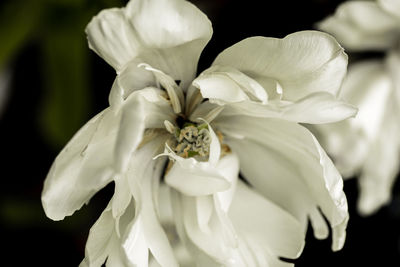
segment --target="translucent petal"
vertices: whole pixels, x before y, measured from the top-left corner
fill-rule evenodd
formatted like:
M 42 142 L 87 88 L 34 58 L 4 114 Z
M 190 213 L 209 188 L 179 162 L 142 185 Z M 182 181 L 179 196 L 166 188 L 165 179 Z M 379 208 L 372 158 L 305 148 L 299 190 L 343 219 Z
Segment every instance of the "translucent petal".
M 55 220 L 61 220 L 66 216 L 72 215 L 74 211 L 81 208 L 95 193 L 111 181 L 113 172 L 112 167 L 112 152 L 114 148 L 118 119 L 118 115 L 109 109 L 106 109 L 91 120 L 78 131 L 56 158 L 46 178 L 42 194 L 42 203 L 47 216 Z
M 168 101 L 161 96 L 162 92 L 161 90 L 154 88 L 147 88 L 142 90 L 136 91 L 129 96 L 121 111 L 122 115 L 119 127 L 116 146 L 115 150 L 116 170 L 122 173 L 127 170 L 130 159 L 133 152 L 142 140 L 144 130 L 147 128 L 164 128 L 164 120 L 174 121 L 175 116 Z
M 126 67 L 127 63 L 139 56 L 149 64 L 171 76 L 176 80 L 180 80 L 183 88 L 187 87 L 195 75 L 198 61 L 201 52 L 211 37 L 212 33 L 211 23 L 201 11 L 189 2 L 176 0 L 171 1 L 163 0 L 138 0 L 129 2 L 126 8 L 104 10 L 91 20 L 86 30 L 91 48 L 102 57 L 120 73 Z
M 345 48 L 353 51 L 374 50 L 386 50 L 395 44 L 399 38 L 400 32 L 399 19 L 386 12 L 374 1 L 349 1 L 341 4 L 337 9 L 334 15 L 327 18 L 319 23 L 318 27 L 322 30 L 332 34 L 337 38 L 339 42 L 345 46 Z
M 343 50 L 333 37 L 323 33 L 314 31 L 304 31 L 291 34 L 282 39 L 259 37 L 248 38 L 230 47 L 222 52 L 214 61 L 213 65 L 228 66 L 232 67 L 247 75 L 257 81 L 266 88 L 263 83 L 264 78 L 274 79 L 280 84 L 283 89 L 283 99 L 293 101 L 297 100 L 311 93 L 319 91 L 326 91 L 336 96 L 346 71 L 347 61 L 347 57 Z
M 227 140 L 229 146 L 239 154 L 241 170 L 248 181 L 267 198 L 284 208 L 301 221 L 306 229 L 308 216 L 311 209 L 320 208 L 330 223 L 334 233 L 332 249 L 337 250 L 343 246 L 345 235 L 345 228 L 348 220 L 347 203 L 343 190 L 343 180 L 312 134 L 306 129 L 298 124 L 272 119 L 256 119 L 243 116 L 232 119 L 222 118 L 220 122 L 214 122 L 224 133 L 232 133 L 232 137 Z M 234 136 L 243 136 L 242 140 L 235 139 Z
M 229 212 L 229 217 L 232 221 L 238 233 L 242 235 L 260 249 L 261 257 L 265 254 L 272 254 L 272 257 L 298 258 L 304 246 L 304 235 L 302 227 L 298 221 L 288 213 L 277 206 L 240 181 L 239 182 Z

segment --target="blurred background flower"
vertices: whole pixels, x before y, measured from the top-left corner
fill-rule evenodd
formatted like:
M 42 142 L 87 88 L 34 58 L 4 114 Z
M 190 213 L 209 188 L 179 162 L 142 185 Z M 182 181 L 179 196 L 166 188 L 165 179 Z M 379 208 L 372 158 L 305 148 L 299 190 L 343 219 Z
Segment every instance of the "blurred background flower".
M 104 8 L 126 5 L 126 1 L 110 0 L 5 0 L 0 5 L 0 70 L 8 72 L 9 81 L 7 95 L 0 118 L 0 143 L 2 154 L 2 180 L 0 199 L 0 220 L 3 242 L 7 246 L 2 258 L 2 266 L 77 266 L 84 257 L 84 248 L 90 227 L 98 217 L 114 191 L 112 184 L 94 196 L 89 206 L 61 222 L 54 222 L 46 218 L 40 203 L 40 195 L 45 177 L 55 156 L 82 124 L 108 106 L 107 97 L 115 75 L 114 70 L 88 49 L 84 29 L 91 17 Z M 314 24 L 335 11 L 341 0 L 270 1 L 266 9 L 264 1 L 206 0 L 194 0 L 195 5 L 208 15 L 213 24 L 214 37 L 205 49 L 200 62 L 199 72 L 209 66 L 220 51 L 247 37 L 257 35 L 281 38 L 295 31 L 312 29 Z M 312 231 L 308 231 L 307 244 L 301 258 L 296 261 L 296 266 L 371 266 L 375 260 L 382 266 L 398 266 L 400 262 L 400 187 L 399 181 L 393 187 L 394 197 L 390 204 L 369 218 L 361 219 L 355 210 L 358 193 L 356 182 L 350 179 L 344 187 L 349 203 L 350 219 L 346 244 L 342 251 L 335 253 L 330 252 L 331 240 L 318 241 L 313 238 Z M 352 59 L 382 56 L 375 53 L 359 54 Z
M 357 63 L 349 65 L 349 71 L 342 88 L 342 98 L 359 107 L 359 112 L 356 117 L 339 123 L 322 125 L 315 128 L 324 147 L 332 157 L 344 178 L 349 178 L 357 176 L 357 180 L 360 192 L 357 205 L 360 214 L 367 215 L 374 213 L 382 207 L 390 202 L 392 198 L 392 188 L 399 171 L 400 151 L 400 84 L 399 80 L 400 70 L 400 0 L 378 0 L 376 1 L 347 1 L 339 5 L 335 13 L 318 24 L 320 29 L 332 34 L 350 52 L 349 56 L 354 56 L 351 52 L 380 51 L 383 55 L 357 61 Z

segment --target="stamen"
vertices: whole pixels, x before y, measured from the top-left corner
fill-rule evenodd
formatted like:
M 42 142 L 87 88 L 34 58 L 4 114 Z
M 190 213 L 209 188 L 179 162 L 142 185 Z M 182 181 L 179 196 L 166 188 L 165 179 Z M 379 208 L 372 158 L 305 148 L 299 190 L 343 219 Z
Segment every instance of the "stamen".
M 174 149 L 176 154 L 182 157 L 186 158 L 196 156 L 206 157 L 209 153 L 211 141 L 211 137 L 208 129 L 208 125 L 204 124 L 196 125 L 192 123 L 185 123 L 183 128 L 178 132 L 176 132 L 176 138 L 177 144 Z

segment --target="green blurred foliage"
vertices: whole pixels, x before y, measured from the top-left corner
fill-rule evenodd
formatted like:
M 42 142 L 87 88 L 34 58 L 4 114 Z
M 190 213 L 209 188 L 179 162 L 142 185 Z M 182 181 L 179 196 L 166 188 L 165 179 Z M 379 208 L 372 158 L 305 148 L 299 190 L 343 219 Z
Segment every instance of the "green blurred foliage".
M 39 46 L 41 60 L 42 76 L 44 91 L 42 103 L 39 109 L 38 123 L 45 138 L 53 147 L 58 148 L 64 145 L 71 137 L 87 120 L 91 105 L 90 87 L 89 80 L 90 80 L 89 51 L 84 30 L 91 18 L 103 9 L 123 5 L 125 1 L 115 0 L 91 0 L 11 0 L 1 4 L 0 17 L 0 35 L 3 39 L 0 43 L 0 69 L 9 64 L 15 56 L 28 45 L 33 43 Z M 39 85 L 32 85 L 32 90 Z

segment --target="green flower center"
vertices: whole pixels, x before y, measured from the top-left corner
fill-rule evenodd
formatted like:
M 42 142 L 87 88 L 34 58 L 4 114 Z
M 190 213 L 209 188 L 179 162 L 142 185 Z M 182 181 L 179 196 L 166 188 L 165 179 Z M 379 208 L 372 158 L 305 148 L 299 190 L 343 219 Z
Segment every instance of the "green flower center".
M 208 125 L 206 123 L 197 125 L 190 122 L 186 122 L 181 129 L 177 128 L 175 130 L 175 137 L 177 144 L 174 149 L 176 154 L 182 157 L 186 158 L 196 156 L 207 157 L 209 154 L 209 150 L 211 142 L 211 138 L 210 133 L 208 129 Z

